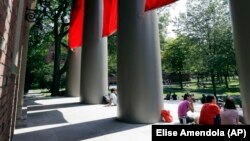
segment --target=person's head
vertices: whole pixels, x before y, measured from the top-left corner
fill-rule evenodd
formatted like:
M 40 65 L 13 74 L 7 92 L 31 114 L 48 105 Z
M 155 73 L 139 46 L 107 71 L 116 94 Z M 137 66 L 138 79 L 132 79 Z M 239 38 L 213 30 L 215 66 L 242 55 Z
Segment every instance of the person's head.
M 235 103 L 233 98 L 231 97 L 227 97 L 226 101 L 225 102 L 224 108 L 227 109 L 236 109 Z
M 212 103 L 216 104 L 216 100 L 215 96 L 211 95 L 207 95 L 206 100 L 207 103 Z
M 205 94 L 202 94 L 202 97 L 205 97 Z
M 116 90 L 113 88 L 111 89 L 111 93 L 115 93 Z
M 191 99 L 191 95 L 189 93 L 185 93 L 187 94 L 184 94 L 183 98 L 185 99 L 183 100 L 190 100 Z

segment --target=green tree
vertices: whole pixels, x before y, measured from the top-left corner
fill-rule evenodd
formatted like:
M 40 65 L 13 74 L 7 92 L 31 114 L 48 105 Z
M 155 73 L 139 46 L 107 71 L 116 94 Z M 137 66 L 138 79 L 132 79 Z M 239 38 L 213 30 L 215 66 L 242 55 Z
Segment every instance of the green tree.
M 67 39 L 68 30 L 69 26 L 70 10 L 72 1 L 70 0 L 50 0 L 50 4 L 45 7 L 42 4 L 40 0 L 37 4 L 37 12 L 44 11 L 46 12 L 42 14 L 35 13 L 41 16 L 36 17 L 36 21 L 34 25 L 34 33 L 33 33 L 31 38 L 37 38 L 29 41 L 31 42 L 29 46 L 30 48 L 34 48 L 35 46 L 39 46 L 42 48 L 47 48 L 48 51 L 48 47 L 54 48 L 52 52 L 53 52 L 53 62 L 54 60 L 53 69 L 53 77 L 50 88 L 51 94 L 53 96 L 59 95 L 61 93 L 59 93 L 61 77 L 66 71 L 67 62 L 66 60 L 68 52 Z
M 187 36 L 190 38 L 196 48 L 201 53 L 196 56 L 201 58 L 196 60 L 201 61 L 204 63 L 197 62 L 199 63 L 193 62 L 196 64 L 200 64 L 205 65 L 201 68 L 207 68 L 207 70 L 210 74 L 213 88 L 213 92 L 216 97 L 216 90 L 215 75 L 217 71 L 217 74 L 219 69 L 218 67 L 222 60 L 221 59 L 224 54 L 225 57 L 225 51 L 222 55 L 221 49 L 224 48 L 224 51 L 232 48 L 231 36 L 230 31 L 231 33 L 231 25 L 230 25 L 228 5 L 226 1 L 216 0 L 209 0 L 205 1 L 195 0 L 189 0 L 187 3 L 187 13 L 182 13 L 176 21 L 176 24 L 178 24 L 178 28 L 176 31 L 178 35 Z M 235 56 L 230 53 L 230 56 Z M 230 58 L 227 55 L 226 58 Z
M 108 73 L 111 74 L 116 74 L 117 72 L 117 34 L 113 34 L 113 35 L 108 37 Z
M 49 11 L 47 17 L 51 20 L 52 28 L 52 32 L 54 40 L 55 51 L 53 75 L 53 79 L 50 91 L 51 91 L 51 96 L 54 96 L 59 95 L 60 82 L 61 78 L 60 68 L 61 60 L 61 49 L 62 45 L 67 46 L 64 41 L 65 41 L 64 38 L 68 33 L 68 32 L 70 9 L 71 4 L 70 6 L 71 1 L 69 0 L 52 0 L 51 2 L 51 6 L 49 7 Z
M 183 72 L 187 72 L 189 69 L 188 60 L 189 62 L 189 41 L 187 37 L 179 36 L 180 37 L 172 41 L 169 41 L 167 45 L 167 49 L 165 51 L 164 49 L 163 58 L 163 62 L 164 62 L 162 66 L 163 66 L 164 70 L 168 70 L 174 72 L 176 72 L 178 75 L 180 86 L 182 90 L 183 88 L 183 83 L 182 76 Z M 167 68 L 169 69 L 166 69 Z
M 167 28 L 169 24 L 170 20 L 170 14 L 168 10 L 166 9 L 161 9 L 158 11 L 159 19 L 159 32 L 160 42 L 160 46 L 161 50 L 164 50 L 166 42 L 168 30 L 168 28 Z
M 31 88 L 45 88 L 49 89 L 50 85 L 51 85 L 52 77 L 51 75 L 53 71 L 52 66 L 52 64 L 48 62 L 46 58 L 48 55 L 48 47 L 50 47 L 53 40 L 51 35 L 47 33 L 48 34 L 44 34 L 41 29 L 40 30 L 39 24 L 35 24 L 30 30 L 29 41 L 29 46 L 27 60 L 26 76 L 25 85 L 25 92 L 26 92 Z

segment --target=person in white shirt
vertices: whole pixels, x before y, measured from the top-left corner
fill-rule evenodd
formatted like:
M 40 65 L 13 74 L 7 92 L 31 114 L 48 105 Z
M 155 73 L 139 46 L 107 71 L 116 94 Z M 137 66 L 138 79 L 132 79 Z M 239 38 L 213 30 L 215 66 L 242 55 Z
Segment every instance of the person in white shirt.
M 111 89 L 110 100 L 108 105 L 111 106 L 113 105 L 114 106 L 118 105 L 117 104 L 117 99 L 116 90 L 115 89 Z

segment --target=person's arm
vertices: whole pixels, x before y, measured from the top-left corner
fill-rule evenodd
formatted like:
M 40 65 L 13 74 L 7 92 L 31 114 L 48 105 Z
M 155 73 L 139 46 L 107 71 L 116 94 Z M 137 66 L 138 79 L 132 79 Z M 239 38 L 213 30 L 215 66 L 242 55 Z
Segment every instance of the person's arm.
M 244 123 L 241 123 L 240 118 L 240 116 L 238 110 L 236 109 L 235 111 L 237 116 L 236 117 L 236 124 L 242 124 Z
M 239 116 L 237 116 L 236 121 L 237 124 L 241 124 L 239 121 Z
M 220 114 L 217 114 L 215 118 L 214 119 L 214 124 L 216 125 L 220 125 L 221 123 L 221 119 Z
M 114 98 L 113 99 L 113 94 L 110 95 L 109 106 L 113 105 L 112 104 L 112 102 Z
M 189 110 L 192 112 L 194 112 L 194 109 L 193 102 L 190 102 L 189 105 Z
M 110 98 L 109 105 L 110 107 L 112 104 L 112 98 Z
M 215 126 L 216 125 L 220 125 L 221 123 L 220 110 L 220 108 L 216 105 L 212 106 L 214 107 L 210 107 L 214 109 L 214 112 L 216 116 L 215 115 L 214 121 Z

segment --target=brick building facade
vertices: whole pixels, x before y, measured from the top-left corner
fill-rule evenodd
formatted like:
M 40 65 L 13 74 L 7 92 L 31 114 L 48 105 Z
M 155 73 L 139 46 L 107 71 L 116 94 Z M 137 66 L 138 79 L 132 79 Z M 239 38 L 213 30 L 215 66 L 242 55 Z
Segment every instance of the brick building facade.
M 0 0 L 0 141 L 8 141 L 12 139 L 13 133 L 15 126 L 18 101 L 18 95 L 22 94 L 24 93 L 20 93 L 20 86 L 25 84 L 19 80 L 23 81 L 25 76 L 23 75 L 22 66 L 27 63 L 22 59 L 26 60 L 26 56 L 28 37 L 29 24 L 25 20 L 25 11 L 29 4 L 27 4 L 34 0 Z

